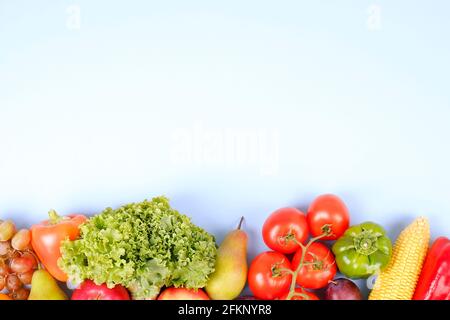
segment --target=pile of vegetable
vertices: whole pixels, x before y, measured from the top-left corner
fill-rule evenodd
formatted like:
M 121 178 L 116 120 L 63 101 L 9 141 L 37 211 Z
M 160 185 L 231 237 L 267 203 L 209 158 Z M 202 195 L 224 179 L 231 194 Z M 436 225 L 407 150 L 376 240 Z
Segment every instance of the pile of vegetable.
M 258 299 L 317 300 L 316 289 L 324 289 L 324 298 L 330 300 L 362 300 L 360 289 L 349 279 L 360 279 L 377 278 L 369 296 L 369 300 L 450 300 L 450 241 L 444 237 L 439 238 L 428 252 L 430 237 L 430 227 L 427 219 L 422 217 L 418 218 L 401 232 L 393 248 L 384 228 L 373 222 L 365 222 L 358 225 L 350 226 L 350 216 L 347 208 L 341 199 L 334 195 L 327 194 L 317 197 L 309 207 L 307 215 L 295 208 L 282 208 L 271 214 L 263 226 L 263 238 L 267 246 L 274 251 L 263 252 L 254 259 L 250 267 L 248 279 L 250 288 Z M 322 240 L 335 241 L 330 250 Z M 347 278 L 334 279 L 338 271 Z M 293 254 L 293 259 L 289 258 L 286 254 Z M 313 237 L 308 240 L 308 233 Z
M 93 280 L 97 284 L 105 283 L 110 289 L 116 285 L 122 285 L 131 291 L 135 299 L 152 299 L 156 297 L 163 286 L 171 286 L 195 289 L 205 286 L 209 275 L 214 269 L 216 254 L 216 244 L 213 236 L 192 223 L 188 217 L 171 208 L 167 198 L 159 197 L 149 201 L 145 201 L 126 205 L 115 210 L 109 208 L 97 215 L 81 226 L 80 239 L 73 241 L 68 240 L 64 241 L 61 248 L 62 256 L 59 265 L 62 270 L 68 274 L 69 280 L 75 283 L 80 283 L 85 279 Z
M 241 219 L 238 227 L 227 234 L 220 246 L 216 244 L 214 236 L 192 223 L 188 217 L 171 208 L 167 197 L 157 197 L 149 201 L 127 204 L 116 209 L 109 208 L 89 218 L 80 214 L 60 216 L 53 210 L 49 212 L 49 219 L 26 229 L 17 231 L 13 222 L 0 220 L 0 300 L 64 300 L 69 298 L 60 285 L 65 284 L 73 291 L 70 298 L 74 300 L 128 300 L 132 299 L 185 300 L 231 300 L 235 299 L 290 300 L 360 300 L 364 298 L 354 279 L 366 279 L 370 290 L 369 300 L 450 300 L 450 240 L 446 237 L 438 237 L 430 247 L 430 228 L 427 218 L 419 217 L 405 227 L 393 245 L 384 228 L 375 222 L 369 221 L 354 225 L 350 223 L 350 213 L 344 202 L 336 195 L 326 194 L 318 197 L 311 203 L 306 214 L 294 207 L 280 208 L 269 215 L 262 227 L 262 239 L 269 249 L 257 255 L 248 267 L 247 260 L 248 238 Z M 246 284 L 252 292 L 252 296 L 241 296 Z

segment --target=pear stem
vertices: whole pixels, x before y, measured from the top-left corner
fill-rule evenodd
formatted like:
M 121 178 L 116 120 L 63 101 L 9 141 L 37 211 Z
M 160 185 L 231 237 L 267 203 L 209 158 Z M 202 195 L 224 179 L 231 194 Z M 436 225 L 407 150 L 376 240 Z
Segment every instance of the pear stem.
M 244 216 L 242 216 L 239 223 L 237 230 L 240 230 L 242 226 L 244 220 Z

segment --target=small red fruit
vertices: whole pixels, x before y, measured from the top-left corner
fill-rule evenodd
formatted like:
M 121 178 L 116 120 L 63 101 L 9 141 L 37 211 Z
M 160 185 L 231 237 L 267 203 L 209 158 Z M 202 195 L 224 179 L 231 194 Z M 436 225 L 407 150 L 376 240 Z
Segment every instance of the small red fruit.
M 180 288 L 171 287 L 166 289 L 158 296 L 157 300 L 210 300 L 210 299 L 206 293 L 201 289 L 196 290 L 192 289 Z
M 71 300 L 131 300 L 128 292 L 122 285 L 117 285 L 113 288 L 108 288 L 106 284 L 96 285 L 93 281 L 89 280 L 85 280 L 80 286 L 80 287 L 74 290 Z

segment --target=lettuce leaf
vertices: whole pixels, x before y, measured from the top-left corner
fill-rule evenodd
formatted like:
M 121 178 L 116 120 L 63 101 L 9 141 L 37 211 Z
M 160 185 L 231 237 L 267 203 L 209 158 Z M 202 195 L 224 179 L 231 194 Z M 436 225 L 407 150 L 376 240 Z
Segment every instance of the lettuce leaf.
M 79 283 L 86 279 L 90 279 L 99 284 L 106 283 L 109 288 L 119 284 L 128 288 L 132 293 L 134 299 L 150 299 L 156 297 L 163 286 L 183 287 L 197 289 L 205 286 L 209 276 L 214 270 L 217 248 L 214 237 L 199 227 L 193 224 L 188 217 L 171 208 L 168 199 L 164 197 L 156 197 L 150 201 L 128 204 L 115 210 L 108 208 L 98 215 L 91 218 L 80 227 L 80 239 L 74 241 L 66 240 L 62 243 L 61 250 L 62 256 L 59 262 L 60 268 L 69 275 L 69 280 L 75 283 Z

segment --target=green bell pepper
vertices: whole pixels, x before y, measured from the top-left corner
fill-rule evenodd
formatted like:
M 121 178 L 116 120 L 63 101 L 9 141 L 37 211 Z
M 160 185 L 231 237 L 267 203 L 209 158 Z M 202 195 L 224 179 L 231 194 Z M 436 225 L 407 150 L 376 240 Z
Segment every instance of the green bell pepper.
M 341 273 L 350 278 L 358 279 L 359 278 L 367 278 L 383 269 L 388 263 L 392 254 L 392 245 L 391 240 L 387 237 L 385 229 L 378 224 L 371 222 L 367 222 L 350 227 L 341 238 L 336 241 L 332 248 L 332 250 L 336 258 L 337 265 Z

